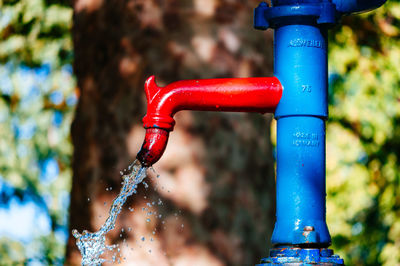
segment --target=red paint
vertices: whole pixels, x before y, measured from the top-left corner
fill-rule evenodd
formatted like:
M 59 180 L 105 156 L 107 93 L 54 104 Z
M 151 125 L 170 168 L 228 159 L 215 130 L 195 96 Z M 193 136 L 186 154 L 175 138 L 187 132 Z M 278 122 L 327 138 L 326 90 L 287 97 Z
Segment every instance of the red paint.
M 273 112 L 281 99 L 282 93 L 282 87 L 278 79 L 274 77 L 268 78 L 241 78 L 219 79 L 189 80 L 180 81 L 172 83 L 164 87 L 158 87 L 155 82 L 155 77 L 151 76 L 145 83 L 145 90 L 148 103 L 147 108 L 147 113 L 143 120 L 144 127 L 147 129 L 146 134 L 145 141 L 139 154 L 142 164 L 151 165 L 159 159 L 164 151 L 168 138 L 168 132 L 173 130 L 175 122 L 173 116 L 177 111 L 184 110 L 220 111 L 241 112 L 255 112 L 262 113 Z M 152 128 L 156 128 L 163 131 L 155 132 Z M 157 135 L 161 132 L 167 132 L 167 134 L 162 133 L 162 137 Z
M 155 128 L 146 128 L 146 134 L 145 139 L 141 149 L 138 154 L 137 158 L 143 165 L 147 167 L 152 165 L 159 160 L 163 153 L 166 147 L 167 141 L 168 141 L 169 131 L 163 129 Z

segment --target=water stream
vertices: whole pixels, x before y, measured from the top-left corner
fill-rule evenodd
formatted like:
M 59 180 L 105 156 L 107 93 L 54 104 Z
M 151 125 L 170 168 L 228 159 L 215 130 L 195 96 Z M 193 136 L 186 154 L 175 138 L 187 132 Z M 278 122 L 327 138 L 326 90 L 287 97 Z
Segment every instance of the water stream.
M 123 179 L 121 191 L 114 200 L 109 211 L 109 216 L 99 231 L 92 233 L 85 230 L 80 234 L 75 228 L 72 232 L 73 236 L 77 239 L 76 242 L 82 256 L 82 265 L 100 265 L 107 260 L 100 257 L 108 250 L 111 251 L 118 247 L 115 245 L 106 245 L 106 234 L 113 229 L 114 229 L 117 217 L 128 197 L 135 193 L 138 185 L 143 181 L 146 176 L 147 167 L 142 167 L 138 161 L 134 161 L 128 168 L 128 173 L 122 176 Z

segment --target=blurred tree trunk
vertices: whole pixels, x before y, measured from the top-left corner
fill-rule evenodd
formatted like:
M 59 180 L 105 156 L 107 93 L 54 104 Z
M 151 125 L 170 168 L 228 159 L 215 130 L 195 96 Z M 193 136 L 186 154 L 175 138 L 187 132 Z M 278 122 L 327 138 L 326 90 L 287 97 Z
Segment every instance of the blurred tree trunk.
M 70 210 L 70 229 L 97 231 L 106 218 L 110 204 L 119 191 L 121 179 L 119 173 L 134 159 L 145 133 L 140 124 L 145 111 L 143 85 L 146 77 L 155 73 L 159 86 L 182 79 L 226 77 L 270 76 L 272 72 L 272 38 L 270 32 L 262 33 L 252 29 L 252 10 L 259 1 L 187 0 L 132 0 L 128 1 L 78 0 L 74 2 L 74 25 L 75 71 L 80 92 L 80 98 L 72 128 L 72 140 L 74 145 L 73 180 Z M 219 113 L 182 112 L 177 115 L 177 124 L 163 158 L 155 167 L 161 178 L 152 178 L 147 189 L 142 186 L 136 196 L 129 200 L 119 218 L 117 227 L 108 235 L 113 243 L 121 243 L 124 238 L 129 246 L 121 245 L 121 262 L 128 265 L 194 265 L 251 265 L 267 255 L 267 247 L 273 226 L 274 208 L 274 168 L 270 138 L 271 115 Z M 80 264 L 80 256 L 75 245 L 75 239 L 70 235 L 67 251 L 67 264 Z M 158 201 L 162 199 L 163 205 L 152 208 L 163 217 L 146 222 L 146 213 L 142 211 L 148 202 Z M 139 241 L 143 235 L 147 241 Z M 136 209 L 131 213 L 127 207 Z

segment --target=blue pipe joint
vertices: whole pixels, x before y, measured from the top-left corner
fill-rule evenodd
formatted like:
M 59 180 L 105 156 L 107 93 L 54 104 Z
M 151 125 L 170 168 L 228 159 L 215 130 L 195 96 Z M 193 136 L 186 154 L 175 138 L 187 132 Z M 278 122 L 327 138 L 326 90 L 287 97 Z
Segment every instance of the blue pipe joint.
M 327 247 L 331 244 L 331 239 L 326 222 L 325 165 L 325 121 L 320 118 L 312 116 L 289 116 L 277 119 L 277 168 L 276 191 L 276 222 L 272 237 L 272 243 L 276 245 L 286 245 L 323 247 Z
M 274 0 L 272 2 L 273 7 L 269 7 L 267 3 L 261 2 L 258 7 L 254 9 L 254 29 L 265 30 L 269 28 L 275 28 L 286 23 L 293 24 L 294 21 L 304 20 L 313 21 L 313 23 L 320 24 L 331 25 L 336 24 L 342 15 L 348 15 L 354 13 L 359 13 L 369 11 L 377 8 L 383 5 L 388 0 Z
M 315 0 L 295 1 L 283 0 L 281 1 L 273 1 L 273 7 L 269 7 L 267 3 L 261 2 L 258 7 L 254 11 L 254 28 L 261 30 L 265 30 L 269 28 L 276 28 L 281 25 L 290 24 L 299 24 L 310 23 L 332 25 L 336 23 L 338 18 L 335 6 L 332 2 L 325 0 Z
M 297 265 L 295 266 L 303 265 L 324 265 L 328 266 L 344 265 L 344 261 L 330 249 L 304 249 L 288 247 L 281 247 L 283 248 L 272 249 L 269 258 L 262 259 L 261 264 L 255 265 L 258 266 L 287 265 Z
M 337 11 L 343 14 L 348 14 L 364 12 L 372 10 L 377 8 L 384 4 L 387 0 L 332 0 L 333 4 L 335 4 Z
M 253 25 L 254 23 L 254 28 L 260 30 L 267 30 L 269 27 L 269 23 L 267 18 L 265 15 L 265 13 L 269 8 L 268 4 L 265 2 L 261 2 L 254 10 L 254 14 L 253 19 L 254 17 Z

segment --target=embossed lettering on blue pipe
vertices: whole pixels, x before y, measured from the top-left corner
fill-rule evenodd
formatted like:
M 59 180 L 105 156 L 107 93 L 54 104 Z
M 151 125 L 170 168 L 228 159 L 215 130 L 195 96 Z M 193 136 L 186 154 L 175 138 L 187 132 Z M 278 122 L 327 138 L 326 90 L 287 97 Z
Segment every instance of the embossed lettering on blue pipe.
M 325 122 L 328 116 L 327 93 L 328 78 L 327 59 L 327 39 L 328 29 L 339 21 L 342 15 L 371 10 L 383 4 L 385 0 L 272 0 L 272 7 L 263 1 L 254 11 L 254 28 L 262 30 L 274 28 L 274 53 L 275 75 L 280 81 L 283 87 L 283 94 L 275 112 L 275 119 L 277 119 L 277 154 L 276 221 L 272 239 L 275 248 L 271 250 L 270 257 L 262 260 L 262 265 L 343 265 L 343 260 L 327 248 L 332 243 L 326 222 L 326 193 Z

